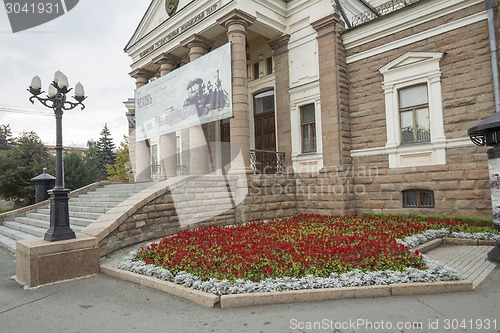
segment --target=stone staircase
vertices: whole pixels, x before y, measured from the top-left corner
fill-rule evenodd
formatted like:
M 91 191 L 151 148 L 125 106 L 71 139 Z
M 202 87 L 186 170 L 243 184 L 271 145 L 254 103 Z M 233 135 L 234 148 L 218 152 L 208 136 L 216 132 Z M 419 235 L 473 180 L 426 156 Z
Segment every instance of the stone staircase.
M 131 184 L 116 184 L 102 185 L 91 191 L 73 197 L 70 193 L 69 207 L 70 225 L 75 232 L 79 232 L 115 206 L 151 185 L 151 183 L 135 183 Z M 16 248 L 16 241 L 37 238 L 43 238 L 49 227 L 50 215 L 49 204 L 45 205 L 17 215 L 6 217 L 3 222 L 0 222 L 0 246 L 14 253 Z

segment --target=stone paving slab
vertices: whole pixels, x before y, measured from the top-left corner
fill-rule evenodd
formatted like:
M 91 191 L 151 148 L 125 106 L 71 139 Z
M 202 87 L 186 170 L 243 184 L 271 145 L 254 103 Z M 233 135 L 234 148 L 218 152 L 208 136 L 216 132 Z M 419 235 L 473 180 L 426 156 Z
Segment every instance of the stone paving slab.
M 426 253 L 426 254 L 430 259 L 438 261 L 458 271 L 458 273 L 461 279 L 472 281 L 473 288 L 475 288 L 487 277 L 489 273 L 495 269 L 496 264 L 487 260 L 487 254 L 492 250 L 492 246 L 479 246 L 449 245 L 445 244 Z

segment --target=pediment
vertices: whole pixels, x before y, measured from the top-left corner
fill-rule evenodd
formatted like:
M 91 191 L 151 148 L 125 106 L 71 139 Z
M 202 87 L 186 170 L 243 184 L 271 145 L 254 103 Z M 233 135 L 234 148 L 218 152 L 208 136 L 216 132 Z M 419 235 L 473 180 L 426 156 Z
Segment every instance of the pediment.
M 167 0 L 152 0 L 150 5 L 143 16 L 140 22 L 131 38 L 125 47 L 125 51 L 130 47 L 135 44 L 171 17 L 166 10 L 165 4 Z M 177 13 L 183 8 L 189 4 L 193 0 L 178 0 L 176 12 Z M 177 14 L 173 13 L 172 16 Z
M 408 52 L 395 59 L 384 66 L 379 70 L 382 74 L 390 71 L 399 69 L 407 67 L 413 65 L 431 61 L 439 61 L 443 57 L 444 53 L 440 52 Z

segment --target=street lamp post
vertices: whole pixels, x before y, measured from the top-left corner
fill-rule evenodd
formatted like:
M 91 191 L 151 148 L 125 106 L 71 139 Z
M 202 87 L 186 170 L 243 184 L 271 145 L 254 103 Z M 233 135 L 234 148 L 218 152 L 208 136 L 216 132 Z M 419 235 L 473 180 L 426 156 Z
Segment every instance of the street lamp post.
M 495 114 L 485 119 L 475 126 L 468 129 L 468 134 L 472 142 L 479 146 L 485 146 L 492 147 L 487 151 L 488 159 L 489 179 L 491 191 L 491 196 L 493 219 L 493 227 L 500 231 L 500 112 L 496 112 Z M 500 263 L 500 240 L 497 240 L 496 245 L 488 254 L 488 259 L 493 262 Z
M 29 97 L 30 102 L 34 104 L 35 99 L 45 106 L 54 110 L 56 121 L 56 175 L 55 186 L 52 190 L 48 191 L 50 195 L 50 226 L 45 234 L 44 239 L 48 241 L 56 241 L 77 238 L 74 232 L 70 227 L 68 202 L 70 190 L 64 188 L 63 154 L 62 135 L 62 117 L 64 110 L 70 110 L 80 105 L 82 111 L 85 107 L 82 102 L 86 99 L 83 87 L 81 83 L 76 84 L 73 98 L 78 102 L 76 103 L 66 100 L 66 94 L 72 90 L 69 86 L 67 77 L 58 70 L 55 74 L 53 82 L 49 86 L 47 97 L 39 97 L 43 92 L 41 89 L 41 80 L 37 75 L 33 78 L 28 90 L 33 96 Z

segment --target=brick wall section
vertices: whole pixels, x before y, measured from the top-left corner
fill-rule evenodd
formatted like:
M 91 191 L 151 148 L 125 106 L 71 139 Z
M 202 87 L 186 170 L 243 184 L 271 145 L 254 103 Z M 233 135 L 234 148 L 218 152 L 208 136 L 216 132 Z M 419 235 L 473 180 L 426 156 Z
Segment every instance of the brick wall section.
M 348 64 L 349 84 L 349 94 L 352 136 L 352 149 L 362 149 L 384 147 L 387 142 L 384 93 L 382 89 L 383 77 L 377 70 L 391 61 L 409 51 L 435 52 L 446 52 L 440 63 L 442 75 L 442 98 L 445 135 L 448 140 L 467 138 L 467 130 L 494 112 L 494 100 L 487 24 L 485 20 L 419 42 Z M 435 208 L 426 210 L 418 209 L 418 212 L 435 214 L 491 216 L 491 208 L 486 149 L 472 146 L 446 149 L 447 165 L 408 168 L 388 169 L 388 155 L 353 158 L 353 164 L 356 169 L 371 169 L 378 170 L 376 176 L 368 177 L 354 174 L 355 184 L 365 187 L 363 191 L 355 193 L 356 211 L 359 213 L 372 211 L 395 212 L 411 212 L 412 210 L 402 208 L 402 190 L 413 188 L 432 189 L 435 195 Z M 474 6 L 421 25 L 355 48 L 347 50 L 349 56 L 443 24 L 486 10 L 483 3 Z
M 256 219 L 267 219 L 292 216 L 297 213 L 296 206 L 296 188 L 294 174 L 284 174 L 282 175 L 253 175 L 249 176 L 248 189 L 248 195 L 244 203 L 243 208 L 245 213 L 244 222 Z
M 386 156 L 376 156 L 354 159 L 357 165 L 365 165 L 367 172 L 362 172 L 363 168 L 359 167 L 359 172 L 355 174 L 356 190 L 355 194 L 356 200 L 356 212 L 361 213 L 375 211 L 385 213 L 409 213 L 444 214 L 452 216 L 466 215 L 471 216 L 491 216 L 490 192 L 488 181 L 488 170 L 484 149 L 479 147 L 447 149 L 447 156 L 448 164 L 444 165 L 407 168 L 388 169 L 388 164 Z M 411 188 L 429 189 L 434 191 L 435 201 L 435 209 L 414 209 L 402 208 L 402 191 Z
M 168 191 L 146 203 L 132 214 L 112 232 L 100 241 L 101 256 L 111 253 L 119 249 L 138 243 L 159 238 L 176 233 L 184 229 L 190 229 L 213 225 L 227 225 L 235 223 L 235 211 L 231 204 L 220 198 L 227 197 L 228 187 L 235 180 L 214 176 L 207 176 L 192 179 L 176 187 L 172 192 Z M 204 220 L 207 216 L 211 217 Z
M 297 212 L 331 215 L 341 215 L 354 214 L 354 203 L 356 187 L 353 181 L 351 168 L 340 168 L 336 171 L 300 174 L 296 175 L 296 190 Z

